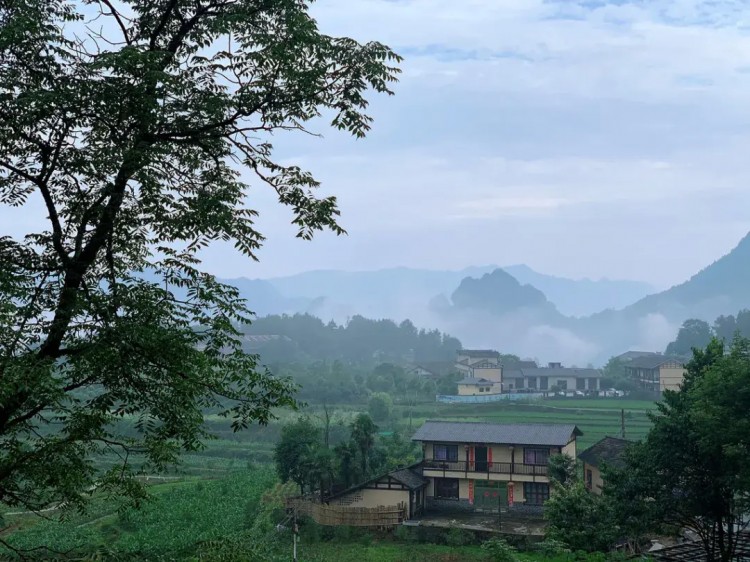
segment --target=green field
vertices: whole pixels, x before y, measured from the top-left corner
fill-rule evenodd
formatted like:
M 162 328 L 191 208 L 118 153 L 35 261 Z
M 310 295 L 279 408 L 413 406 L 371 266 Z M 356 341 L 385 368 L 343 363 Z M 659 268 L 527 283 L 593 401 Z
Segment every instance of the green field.
M 524 403 L 508 403 L 504 402 L 466 405 L 460 404 L 417 405 L 413 411 L 413 424 L 416 428 L 427 419 L 438 419 L 462 421 L 483 421 L 501 423 L 571 423 L 577 425 L 583 434 L 578 441 L 579 452 L 605 436 L 621 436 L 621 416 L 624 409 L 625 433 L 627 439 L 643 439 L 652 425 L 646 413 L 655 408 L 655 403 L 650 401 L 611 399 L 554 399 Z

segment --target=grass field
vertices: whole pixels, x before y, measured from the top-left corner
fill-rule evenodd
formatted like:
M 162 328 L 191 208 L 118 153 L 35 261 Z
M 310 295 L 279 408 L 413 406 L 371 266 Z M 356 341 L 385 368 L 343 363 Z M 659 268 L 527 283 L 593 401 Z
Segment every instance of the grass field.
M 627 439 L 642 439 L 652 426 L 646 412 L 655 409 L 655 403 L 650 401 L 611 399 L 555 399 L 521 403 L 503 402 L 480 404 L 449 404 L 421 405 L 414 408 L 413 415 L 413 427 L 418 427 L 427 419 L 438 419 L 462 421 L 483 421 L 501 423 L 571 423 L 577 425 L 583 434 L 578 441 L 580 451 L 606 436 L 619 436 L 621 432 L 621 416 L 624 409 L 625 433 Z

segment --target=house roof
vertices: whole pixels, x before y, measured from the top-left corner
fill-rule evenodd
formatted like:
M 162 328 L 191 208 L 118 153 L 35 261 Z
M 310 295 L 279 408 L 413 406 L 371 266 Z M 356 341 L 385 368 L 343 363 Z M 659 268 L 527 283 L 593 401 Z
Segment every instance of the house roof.
M 537 368 L 538 366 L 536 362 L 532 360 L 523 360 L 519 361 L 506 362 L 502 364 L 504 369 L 513 370 L 525 369 L 532 368 Z
M 492 384 L 492 381 L 486 380 L 488 379 L 480 378 L 466 377 L 456 384 L 463 385 L 475 385 L 475 386 L 488 384 Z
M 678 363 L 683 366 L 684 360 L 680 358 L 672 356 L 655 355 L 653 356 L 645 356 L 637 357 L 631 360 L 624 365 L 625 368 L 633 368 L 654 369 L 666 363 Z
M 659 352 L 630 350 L 615 357 L 617 359 L 627 361 L 641 357 L 648 356 L 656 356 L 661 355 Z
M 420 474 L 409 468 L 405 468 L 390 472 L 388 475 L 399 482 L 406 486 L 411 490 L 416 490 L 426 485 L 430 482 Z
M 390 477 L 399 482 L 411 490 L 415 490 L 423 487 L 427 485 L 429 481 L 413 469 L 421 464 L 421 460 L 405 468 L 397 469 L 380 475 L 329 496 L 326 501 L 338 498 L 352 492 L 363 488 L 368 485 L 383 479 L 383 478 Z
M 465 355 L 474 358 L 499 358 L 501 354 L 497 351 L 493 350 L 477 350 L 461 349 L 456 352 L 460 355 Z
M 444 375 L 456 373 L 457 369 L 454 361 L 435 361 L 433 362 L 421 362 L 414 365 L 410 370 L 415 370 L 419 368 L 429 372 L 435 376 L 444 376 Z
M 552 377 L 556 376 L 561 377 L 592 378 L 602 377 L 601 371 L 597 369 L 587 368 L 548 367 L 539 368 L 521 369 L 524 377 L 545 376 Z
M 485 443 L 531 445 L 563 446 L 570 442 L 571 437 L 581 435 L 581 431 L 574 424 L 498 424 L 479 422 L 453 422 L 434 420 L 427 420 L 415 433 L 411 440 L 418 441 L 447 442 L 456 443 Z
M 624 464 L 622 456 L 627 446 L 632 443 L 626 440 L 612 437 L 606 437 L 601 440 L 582 452 L 578 455 L 579 459 L 590 465 L 597 467 L 604 463 L 617 468 L 622 468 Z
M 503 374 L 504 378 L 515 378 L 538 377 L 542 376 L 553 377 L 598 378 L 602 377 L 601 371 L 597 369 L 582 368 L 548 367 L 535 367 L 533 368 L 524 368 L 504 370 Z

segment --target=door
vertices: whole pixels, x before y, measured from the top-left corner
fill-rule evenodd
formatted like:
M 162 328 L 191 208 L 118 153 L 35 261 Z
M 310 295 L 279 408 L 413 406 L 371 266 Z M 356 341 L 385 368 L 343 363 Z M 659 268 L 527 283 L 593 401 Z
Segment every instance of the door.
M 490 511 L 497 512 L 498 508 L 504 508 L 508 506 L 507 497 L 507 482 L 484 481 L 476 480 L 475 485 L 474 501 L 475 509 L 482 511 Z
M 475 446 L 474 450 L 475 460 L 475 471 L 480 472 L 488 472 L 488 450 L 486 446 Z

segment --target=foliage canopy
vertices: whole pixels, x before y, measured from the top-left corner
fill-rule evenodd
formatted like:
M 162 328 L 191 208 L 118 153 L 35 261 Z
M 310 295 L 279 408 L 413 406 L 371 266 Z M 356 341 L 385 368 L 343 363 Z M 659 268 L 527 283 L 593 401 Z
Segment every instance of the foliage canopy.
M 342 234 L 335 197 L 316 198 L 317 181 L 301 168 L 276 161 L 270 135 L 276 131 L 308 132 L 310 120 L 329 115 L 333 126 L 363 137 L 370 127 L 366 91 L 389 93 L 399 57 L 379 42 L 365 43 L 320 34 L 304 0 L 91 0 L 73 3 L 62 0 L 20 0 L 0 3 L 0 204 L 20 208 L 38 201 L 44 208 L 33 231 L 20 238 L 0 232 L 0 502 L 33 510 L 58 501 L 70 506 L 82 505 L 91 485 L 136 499 L 144 493 L 134 478 L 134 458 L 156 470 L 176 460 L 180 450 L 197 450 L 205 436 L 201 409 L 220 408 L 238 430 L 253 422 L 267 422 L 273 407 L 293 404 L 292 385 L 257 369 L 255 357 L 241 350 L 239 328 L 251 315 L 237 293 L 200 270 L 200 251 L 215 240 L 231 242 L 244 257 L 253 258 L 264 237 L 253 225 L 257 212 L 246 205 L 247 186 L 267 184 L 290 211 L 300 238 L 307 239 L 323 228 Z M 104 475 L 97 474 L 89 458 L 103 449 L 120 455 L 122 464 Z M 132 431 L 120 432 L 124 419 Z

